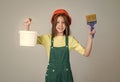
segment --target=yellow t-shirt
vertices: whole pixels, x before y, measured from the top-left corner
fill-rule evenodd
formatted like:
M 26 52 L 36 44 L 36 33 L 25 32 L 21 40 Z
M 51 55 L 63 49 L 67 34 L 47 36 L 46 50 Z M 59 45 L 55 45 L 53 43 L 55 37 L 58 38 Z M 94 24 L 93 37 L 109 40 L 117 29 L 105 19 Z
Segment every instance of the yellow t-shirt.
M 45 48 L 47 51 L 48 58 L 49 60 L 50 53 L 51 39 L 51 34 L 44 34 L 46 35 L 38 36 L 37 39 L 37 44 L 42 44 Z M 69 36 L 68 39 L 69 37 L 68 43 L 68 45 L 70 52 L 73 48 L 75 50 L 82 55 L 84 55 L 85 49 L 73 36 Z M 54 38 L 54 45 L 53 43 L 54 47 L 60 47 L 65 46 L 65 36 L 57 36 L 55 37 Z

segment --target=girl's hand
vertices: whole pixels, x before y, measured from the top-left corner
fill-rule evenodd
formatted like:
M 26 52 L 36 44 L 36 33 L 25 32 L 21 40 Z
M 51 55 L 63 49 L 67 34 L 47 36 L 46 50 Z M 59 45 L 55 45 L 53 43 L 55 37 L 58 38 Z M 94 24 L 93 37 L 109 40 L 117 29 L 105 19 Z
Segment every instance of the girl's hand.
M 96 31 L 94 28 L 91 32 L 91 29 L 89 29 L 89 35 L 92 39 L 92 35 L 95 35 Z
M 24 26 L 25 30 L 29 31 L 30 30 L 30 26 L 32 19 L 31 18 L 27 18 L 24 22 Z

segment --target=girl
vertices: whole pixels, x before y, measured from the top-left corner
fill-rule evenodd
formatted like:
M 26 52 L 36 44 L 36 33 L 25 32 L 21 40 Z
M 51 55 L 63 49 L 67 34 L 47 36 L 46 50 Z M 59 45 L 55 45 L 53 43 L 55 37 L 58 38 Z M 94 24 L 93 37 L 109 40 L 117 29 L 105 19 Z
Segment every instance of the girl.
M 62 9 L 56 9 L 58 10 L 54 11 L 51 19 L 52 29 L 52 34 L 47 34 L 40 36 L 38 36 L 37 40 L 37 44 L 42 44 L 45 48 L 47 51 L 49 63 L 48 65 L 46 74 L 45 79 L 46 82 L 73 82 L 73 78 L 70 65 L 69 56 L 69 51 L 73 49 L 84 56 L 88 57 L 90 54 L 92 46 L 92 34 L 95 34 L 95 30 L 91 31 L 92 30 L 89 30 L 87 44 L 85 49 L 74 37 L 70 35 L 70 28 L 71 22 L 71 18 L 69 14 L 66 10 Z M 30 25 L 32 20 L 31 18 L 27 18 L 25 21 L 24 26 L 27 31 L 30 29 Z

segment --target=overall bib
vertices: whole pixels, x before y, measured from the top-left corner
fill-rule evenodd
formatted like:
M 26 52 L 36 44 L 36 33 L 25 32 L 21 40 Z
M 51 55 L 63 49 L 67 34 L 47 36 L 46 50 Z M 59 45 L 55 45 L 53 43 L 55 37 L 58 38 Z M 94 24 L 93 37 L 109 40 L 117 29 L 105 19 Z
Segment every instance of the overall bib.
M 52 37 L 51 40 L 51 49 L 50 47 L 51 51 L 50 49 L 50 55 L 49 66 L 48 64 L 45 80 L 47 82 L 73 82 L 73 78 L 70 65 L 69 56 L 68 42 L 68 38 L 67 36 L 65 40 L 66 44 L 66 45 L 62 47 L 54 47 L 53 42 L 54 44 L 54 41 Z

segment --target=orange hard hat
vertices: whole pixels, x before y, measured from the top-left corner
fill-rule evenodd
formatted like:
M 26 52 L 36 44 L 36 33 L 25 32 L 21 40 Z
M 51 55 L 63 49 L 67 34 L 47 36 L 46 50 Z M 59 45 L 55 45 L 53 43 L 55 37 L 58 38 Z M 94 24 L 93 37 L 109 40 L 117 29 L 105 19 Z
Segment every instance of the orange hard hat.
M 60 14 L 65 14 L 68 18 L 69 23 L 71 26 L 71 18 L 66 10 L 62 9 L 58 9 L 54 11 L 52 16 L 51 21 L 52 22 L 55 15 Z

